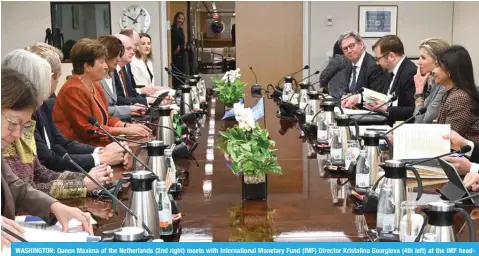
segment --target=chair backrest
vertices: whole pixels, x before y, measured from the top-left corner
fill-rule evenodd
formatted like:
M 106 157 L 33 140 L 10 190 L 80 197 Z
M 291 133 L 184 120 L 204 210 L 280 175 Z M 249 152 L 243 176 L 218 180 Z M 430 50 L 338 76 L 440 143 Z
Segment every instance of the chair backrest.
M 213 61 L 213 54 L 210 52 L 201 52 L 200 54 L 201 60 L 201 62 L 206 63 L 212 63 Z

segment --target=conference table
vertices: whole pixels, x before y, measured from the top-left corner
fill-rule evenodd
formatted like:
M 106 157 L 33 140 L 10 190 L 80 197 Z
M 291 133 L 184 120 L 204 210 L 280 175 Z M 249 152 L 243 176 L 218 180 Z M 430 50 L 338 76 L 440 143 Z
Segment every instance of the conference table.
M 324 241 L 369 241 L 365 232 L 367 228 L 375 228 L 376 214 L 357 215 L 352 209 L 356 204 L 350 197 L 333 204 L 329 176 L 321 177 L 317 158 L 308 159 L 308 144 L 300 138 L 300 131 L 296 123 L 291 121 L 280 121 L 274 114 L 275 109 L 266 110 L 267 118 L 259 120 L 262 126 L 267 128 L 272 139 L 276 142 L 278 161 L 282 169 L 282 175 L 268 174 L 268 201 L 242 201 L 241 177 L 233 174 L 225 157 L 215 146 L 220 131 L 232 126 L 236 123 L 231 120 L 220 120 L 225 109 L 221 102 L 212 100 L 208 112 L 204 119 L 198 140 L 199 145 L 193 153 L 193 160 L 183 159 L 176 161 L 177 168 L 188 170 L 189 174 L 183 185 L 183 191 L 176 202 L 182 217 L 176 226 L 180 226 L 180 233 L 175 235 L 174 241 Z M 78 199 L 61 200 L 66 204 L 79 207 L 83 210 L 90 212 L 98 223 L 94 228 L 96 236 L 105 231 L 120 227 L 125 216 L 125 211 L 120 208 L 118 215 L 113 215 L 111 200 L 107 199 L 84 198 Z M 464 222 L 462 216 L 455 216 L 454 227 L 460 241 L 467 241 L 468 234 L 467 227 L 463 228 Z M 442 186 L 442 180 L 426 186 L 424 200 L 437 200 L 435 189 Z M 129 167 L 115 167 L 115 179 L 121 178 L 123 172 L 132 170 L 131 161 Z M 479 226 L 479 209 L 466 208 L 474 220 L 476 226 Z M 120 197 L 127 206 L 129 188 L 125 187 Z M 146 160 L 146 152 L 141 152 L 140 159 Z M 476 227 L 476 237 L 479 232 Z

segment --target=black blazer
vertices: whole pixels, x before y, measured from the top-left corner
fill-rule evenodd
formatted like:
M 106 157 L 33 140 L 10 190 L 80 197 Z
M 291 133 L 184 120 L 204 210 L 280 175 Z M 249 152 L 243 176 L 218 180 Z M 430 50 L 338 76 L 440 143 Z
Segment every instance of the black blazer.
M 43 165 L 52 170 L 62 172 L 66 170 L 77 171 L 70 163 L 52 150 L 48 148 L 45 136 L 45 131 L 46 131 L 51 148 L 53 149 L 55 145 L 63 147 L 70 155 L 72 159 L 87 171 L 91 170 L 95 165 L 92 154 L 96 147 L 69 140 L 63 136 L 63 134 L 59 131 L 52 118 L 52 112 L 51 110 L 55 100 L 54 96 L 46 100 L 43 104 L 33 115 L 36 122 L 36 127 L 34 136 L 36 142 L 38 158 Z
M 367 88 L 379 92 L 386 94 L 389 85 L 390 84 L 386 85 L 387 77 L 387 72 L 383 71 L 376 63 L 375 59 L 370 54 L 366 52 L 360 70 L 356 83 L 356 89 Z M 347 85 L 349 86 L 352 70 L 352 65 L 347 65 L 346 70 L 347 68 L 346 75 L 346 81 L 348 81 Z
M 388 119 L 392 121 L 400 121 L 405 120 L 413 115 L 415 107 L 415 99 L 414 101 L 415 88 L 414 77 L 417 72 L 417 67 L 412 61 L 407 58 L 406 57 L 401 64 L 396 75 L 395 75 L 393 84 L 391 90 L 398 98 L 398 105 L 394 107 L 389 107 L 389 114 Z M 390 81 L 387 81 L 387 88 L 389 88 Z
M 115 84 L 117 95 L 117 105 L 129 105 L 137 103 L 147 105 L 147 100 L 145 96 L 137 93 L 136 88 L 136 84 L 131 70 L 130 63 L 122 68 L 125 75 L 126 84 L 126 88 L 128 95 L 128 97 L 125 96 L 121 79 L 119 73 L 115 70 L 114 74 Z
M 472 152 L 470 159 L 470 161 L 475 163 L 479 163 L 479 143 L 474 143 L 474 150 Z

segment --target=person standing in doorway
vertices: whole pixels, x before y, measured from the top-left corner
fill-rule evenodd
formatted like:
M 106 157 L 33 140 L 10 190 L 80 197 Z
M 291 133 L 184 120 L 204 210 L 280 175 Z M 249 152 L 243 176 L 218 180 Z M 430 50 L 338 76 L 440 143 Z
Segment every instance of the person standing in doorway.
M 184 55 L 185 51 L 185 35 L 182 27 L 186 18 L 182 12 L 177 12 L 174 17 L 173 23 L 171 27 L 171 51 L 173 70 L 177 72 L 185 73 Z M 181 81 L 174 77 L 173 78 L 173 88 L 176 89 L 183 83 Z

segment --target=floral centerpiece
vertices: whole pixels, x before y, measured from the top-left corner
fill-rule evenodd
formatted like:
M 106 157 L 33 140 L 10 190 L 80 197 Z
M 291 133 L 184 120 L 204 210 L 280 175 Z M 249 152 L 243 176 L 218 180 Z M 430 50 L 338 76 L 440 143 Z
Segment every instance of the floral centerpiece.
M 240 81 L 241 74 L 239 69 L 228 71 L 221 79 L 218 77 L 211 77 L 214 85 L 214 89 L 217 93 L 219 97 L 220 101 L 224 102 L 224 105 L 230 108 L 236 103 L 240 101 L 244 96 L 244 89 L 247 84 Z
M 235 103 L 233 109 L 238 124 L 224 131 L 220 132 L 219 149 L 231 160 L 232 164 L 231 168 L 234 174 L 238 175 L 242 174 L 244 184 L 258 184 L 266 186 L 267 179 L 265 174 L 268 172 L 281 174 L 281 168 L 277 162 L 277 158 L 274 152 L 275 142 L 269 138 L 269 134 L 267 130 L 260 127 L 258 123 L 254 121 L 251 108 L 245 108 L 241 103 Z M 245 190 L 242 194 L 245 195 Z

